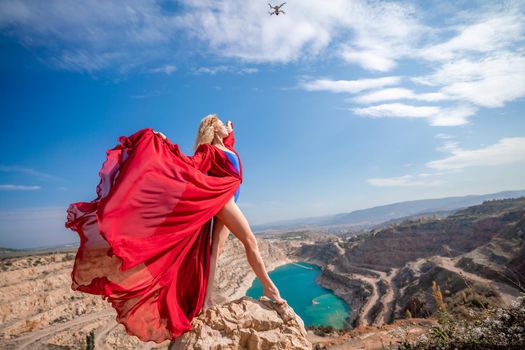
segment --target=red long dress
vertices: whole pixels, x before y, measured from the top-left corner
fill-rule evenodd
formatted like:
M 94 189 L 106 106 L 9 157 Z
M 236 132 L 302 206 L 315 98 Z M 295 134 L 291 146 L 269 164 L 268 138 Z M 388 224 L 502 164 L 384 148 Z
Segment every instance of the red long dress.
M 118 145 L 106 151 L 107 157 L 99 173 L 100 181 L 96 189 L 97 198 L 90 202 L 71 203 L 68 210 L 65 226 L 79 233 L 80 243 L 71 275 L 73 290 L 100 295 L 116 309 L 118 322 L 124 325 L 128 334 L 136 336 L 143 341 L 154 341 L 158 343 L 174 338 L 191 329 L 190 321 L 200 312 L 203 305 L 208 279 L 210 260 L 212 219 L 234 195 L 242 180 L 242 164 L 239 175 L 222 150 L 209 144 L 201 144 L 192 156 L 183 155 L 178 146 L 154 133 L 152 128 L 144 128 L 128 137 L 120 136 Z M 233 130 L 223 141 L 226 147 L 238 154 L 233 148 L 235 140 Z

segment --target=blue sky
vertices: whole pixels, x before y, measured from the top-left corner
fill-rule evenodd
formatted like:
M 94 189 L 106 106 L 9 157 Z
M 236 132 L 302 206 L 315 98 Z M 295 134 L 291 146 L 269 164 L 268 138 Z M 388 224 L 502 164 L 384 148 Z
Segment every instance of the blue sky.
M 244 176 L 238 203 L 252 225 L 296 217 L 332 214 L 405 200 L 525 189 L 525 52 L 525 7 L 521 1 L 441 2 L 329 1 L 287 1 L 281 16 L 269 16 L 267 2 L 221 1 L 61 1 L 41 2 L 0 0 L 1 147 L 0 174 L 0 246 L 27 247 L 78 242 L 76 233 L 62 228 L 68 203 L 94 200 L 99 168 L 105 158 L 105 150 L 117 144 L 117 138 L 148 126 L 161 131 L 190 155 L 198 123 L 206 114 L 217 113 L 223 121 L 234 121 L 238 151 L 243 160 Z

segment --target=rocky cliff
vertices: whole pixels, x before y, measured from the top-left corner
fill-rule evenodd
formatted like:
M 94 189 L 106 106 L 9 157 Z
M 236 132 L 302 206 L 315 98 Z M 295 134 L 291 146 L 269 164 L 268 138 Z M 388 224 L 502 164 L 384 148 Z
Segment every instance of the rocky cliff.
M 170 346 L 169 350 L 184 350 L 188 349 L 205 350 L 209 349 L 234 350 L 247 349 L 304 350 L 311 349 L 312 345 L 307 338 L 307 334 L 302 319 L 296 315 L 293 309 L 288 304 L 278 305 L 265 299 L 255 300 L 246 296 L 208 309 L 192 321 L 193 329 L 175 340 Z
M 318 283 L 334 291 L 353 308 L 348 320 L 355 329 L 318 336 L 306 326 L 306 338 L 315 347 L 323 346 L 329 349 L 373 348 L 382 342 L 392 340 L 392 332 L 421 333 L 427 331 L 432 321 L 402 320 L 408 312 L 415 317 L 427 317 L 436 311 L 430 288 L 434 280 L 440 285 L 447 302 L 460 315 L 474 308 L 494 303 L 509 304 L 520 293 L 519 276 L 525 276 L 524 266 L 525 198 L 491 201 L 455 213 L 445 218 L 423 218 L 408 220 L 349 239 L 307 231 L 285 235 L 270 235 L 258 239 L 262 256 L 269 270 L 289 262 L 304 261 L 319 265 L 322 270 Z M 115 323 L 115 311 L 101 297 L 70 291 L 70 276 L 74 251 L 3 259 L 0 266 L 0 349 L 53 348 L 85 349 L 87 334 L 94 331 L 96 349 L 168 349 L 169 341 L 162 344 L 144 343 L 126 334 L 122 325 Z M 238 341 L 262 346 L 272 339 L 278 343 L 283 341 L 282 334 L 293 334 L 298 343 L 303 345 L 304 335 L 297 319 L 288 325 L 280 313 L 258 302 L 242 299 L 255 277 L 248 264 L 242 244 L 231 235 L 219 260 L 216 279 L 218 290 L 218 314 L 204 312 L 196 318 L 201 331 L 188 336 L 191 344 L 205 344 L 205 332 L 210 332 L 226 343 L 229 333 L 221 333 L 220 325 L 240 302 L 245 310 L 243 325 L 235 336 Z M 248 326 L 250 317 L 253 310 L 263 314 L 269 328 L 261 333 Z
M 409 220 L 344 241 L 302 245 L 288 255 L 316 264 L 324 268 L 318 283 L 332 290 L 353 308 L 348 321 L 354 326 L 389 324 L 394 318 L 403 318 L 407 310 L 414 316 L 426 317 L 435 312 L 430 286 L 434 280 L 442 287 L 447 298 L 469 289 L 463 297 L 463 304 L 457 299 L 458 310 L 464 311 L 467 304 L 473 300 L 477 303 L 503 303 L 507 305 L 520 294 L 519 281 L 523 281 L 525 203 L 525 197 L 516 199 L 494 200 L 458 211 L 444 218 L 421 218 Z
M 46 348 L 53 349 L 59 348 L 78 349 L 86 349 L 86 337 L 90 332 L 94 332 L 96 349 L 167 349 L 171 341 L 158 344 L 152 342 L 144 343 L 126 333 L 124 327 L 115 321 L 116 314 L 113 308 L 99 296 L 75 292 L 70 289 L 71 281 L 70 277 L 75 251 L 69 252 L 53 253 L 5 258 L 0 261 L 0 349 Z M 226 302 L 235 300 L 243 296 L 255 277 L 248 264 L 242 245 L 231 234 L 219 261 L 217 275 L 219 294 L 219 301 Z M 285 251 L 261 239 L 259 245 L 265 263 L 269 269 L 294 261 L 285 255 Z M 271 334 L 273 330 L 268 330 L 267 335 Z

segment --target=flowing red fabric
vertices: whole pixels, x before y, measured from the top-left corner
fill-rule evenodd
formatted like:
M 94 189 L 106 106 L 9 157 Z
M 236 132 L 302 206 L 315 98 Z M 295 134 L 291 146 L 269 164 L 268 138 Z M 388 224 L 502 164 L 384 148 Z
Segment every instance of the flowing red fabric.
M 145 128 L 128 137 L 119 137 L 120 144 L 106 151 L 107 157 L 99 173 L 100 181 L 96 189 L 97 198 L 90 202 L 71 203 L 68 209 L 65 226 L 79 233 L 80 243 L 71 275 L 73 290 L 100 295 L 112 305 L 117 312 L 116 320 L 125 326 L 127 333 L 136 336 L 143 341 L 154 341 L 158 343 L 174 338 L 191 329 L 191 321 L 200 311 L 203 305 L 209 272 L 212 219 L 234 195 L 242 180 L 242 175 L 235 172 L 223 151 L 209 144 L 201 144 L 192 157 L 184 155 L 177 145 L 155 133 L 152 128 Z M 234 136 L 231 131 L 223 143 L 233 151 Z

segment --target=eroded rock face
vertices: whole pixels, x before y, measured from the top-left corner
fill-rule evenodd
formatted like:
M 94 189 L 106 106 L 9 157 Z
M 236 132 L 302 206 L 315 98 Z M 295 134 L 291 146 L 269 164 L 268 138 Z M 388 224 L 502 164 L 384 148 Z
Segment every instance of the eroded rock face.
M 307 338 L 307 334 L 302 320 L 288 304 L 278 305 L 268 300 L 263 299 L 257 300 L 245 296 L 233 301 L 215 306 L 204 311 L 192 320 L 193 329 L 185 333 L 170 344 L 169 350 L 204 349 L 246 349 L 250 350 L 263 349 L 287 350 L 312 349 L 312 345 Z

